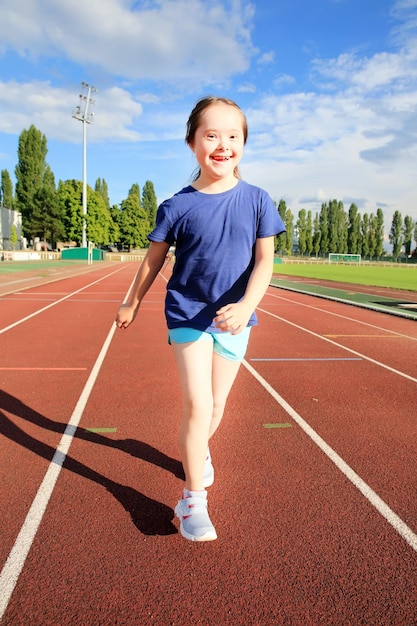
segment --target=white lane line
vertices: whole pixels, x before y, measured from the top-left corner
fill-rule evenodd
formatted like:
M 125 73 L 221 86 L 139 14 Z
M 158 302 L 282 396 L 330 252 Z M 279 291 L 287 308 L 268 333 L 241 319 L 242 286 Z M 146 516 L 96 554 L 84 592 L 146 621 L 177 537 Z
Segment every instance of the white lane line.
M 336 466 L 345 476 L 362 494 L 369 502 L 386 520 L 406 542 L 410 545 L 413 550 L 417 552 L 417 535 L 403 521 L 381 498 L 320 436 L 274 389 L 245 359 L 242 363 L 246 368 L 263 387 L 301 428 L 307 435 Z
M 308 362 L 329 362 L 327 361 L 336 362 L 343 362 L 350 361 L 348 362 L 356 361 L 360 362 L 363 359 L 354 357 L 345 357 L 343 358 L 251 358 L 250 361 L 255 362 Z
M 409 339 L 413 341 L 417 341 L 417 337 L 415 337 L 401 333 L 367 322 L 331 311 L 319 307 L 296 301 L 287 297 L 279 296 L 269 290 L 267 295 L 272 297 L 276 299 L 282 300 L 293 304 L 325 313 L 329 315 L 353 322 L 389 333 L 396 336 L 405 338 Z M 272 285 L 273 288 L 276 289 L 278 285 Z M 315 294 L 307 294 L 313 296 Z
M 310 330 L 266 310 L 258 306 L 258 310 L 285 323 L 305 332 L 321 340 L 329 343 L 341 349 L 357 356 L 363 359 L 387 370 L 411 381 L 417 384 L 417 378 L 411 376 L 401 371 L 387 365 L 361 353 L 336 342 L 325 336 L 316 333 Z
M 15 542 L 7 558 L 4 566 L 0 574 L 0 622 L 6 610 L 23 567 L 52 494 L 86 405 L 117 327 L 113 324 L 104 342 L 99 354 L 64 432 L 42 482 L 33 501 Z
M 95 281 L 59 299 L 44 307 L 21 319 L 0 330 L 0 334 L 1 334 L 11 329 L 43 312 L 56 305 L 68 299 L 90 287 L 108 278 L 114 274 L 119 272 L 123 268 L 118 268 L 118 269 Z
M 31 506 L 13 547 L 6 561 L 0 576 L 0 621 L 4 614 L 33 542 L 56 483 L 80 420 L 113 336 L 117 326 L 113 326 L 109 332 L 75 408 L 46 473 Z

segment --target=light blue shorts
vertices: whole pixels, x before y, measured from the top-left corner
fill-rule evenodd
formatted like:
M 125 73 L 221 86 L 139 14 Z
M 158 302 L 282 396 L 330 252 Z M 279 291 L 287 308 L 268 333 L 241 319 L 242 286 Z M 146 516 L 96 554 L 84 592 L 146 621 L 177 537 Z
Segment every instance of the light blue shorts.
M 169 343 L 176 343 L 180 344 L 201 341 L 207 341 L 212 342 L 214 352 L 227 359 L 233 361 L 241 361 L 245 355 L 249 339 L 251 327 L 247 327 L 237 335 L 233 335 L 229 332 L 211 333 L 191 328 L 182 328 L 169 329 L 168 334 L 168 339 Z

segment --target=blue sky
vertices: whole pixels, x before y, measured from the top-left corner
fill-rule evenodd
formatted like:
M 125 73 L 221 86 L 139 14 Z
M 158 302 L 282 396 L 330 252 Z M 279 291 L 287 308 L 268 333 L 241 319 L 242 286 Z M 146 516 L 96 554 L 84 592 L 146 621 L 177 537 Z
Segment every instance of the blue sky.
M 159 202 L 187 184 L 196 162 L 183 140 L 186 120 L 197 99 L 210 93 L 235 99 L 247 115 L 250 133 L 241 168 L 244 179 L 265 188 L 276 202 L 283 198 L 296 216 L 301 208 L 318 212 L 322 203 L 337 197 L 346 207 L 355 201 L 362 212 L 375 213 L 378 206 L 385 212 L 387 232 L 395 209 L 417 220 L 417 0 L 223 0 L 93 0 L 77 3 L 67 0 L 2 0 L 0 7 L 1 38 L 0 45 L 0 169 L 7 169 L 13 178 L 20 132 L 33 124 L 47 136 L 48 150 L 47 160 L 57 180 L 82 179 L 82 124 L 71 116 L 79 102 L 82 80 L 96 88 L 93 124 L 87 126 L 87 180 L 92 187 L 99 176 L 107 181 L 111 204 L 120 203 L 134 183 L 153 181 Z

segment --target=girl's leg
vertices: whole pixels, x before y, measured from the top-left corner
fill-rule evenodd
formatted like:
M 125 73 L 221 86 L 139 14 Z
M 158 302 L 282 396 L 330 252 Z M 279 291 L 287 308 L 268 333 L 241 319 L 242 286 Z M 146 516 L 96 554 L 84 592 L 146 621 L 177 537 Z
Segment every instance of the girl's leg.
M 241 361 L 233 361 L 214 353 L 213 358 L 212 374 L 213 404 L 213 410 L 209 433 L 209 438 L 215 433 L 222 419 L 227 399 L 240 367 Z
M 213 342 L 204 340 L 190 343 L 172 343 L 172 345 L 181 383 L 183 403 L 183 413 L 179 431 L 179 445 L 186 479 L 185 488 L 191 491 L 198 491 L 203 489 L 203 474 L 213 410 L 212 374 L 213 352 Z

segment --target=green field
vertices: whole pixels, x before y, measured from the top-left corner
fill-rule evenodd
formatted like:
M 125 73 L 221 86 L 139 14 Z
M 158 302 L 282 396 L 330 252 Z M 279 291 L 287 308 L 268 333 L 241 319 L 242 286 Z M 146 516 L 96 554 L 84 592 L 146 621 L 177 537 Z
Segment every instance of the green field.
M 372 286 L 385 287 L 417 291 L 417 264 L 410 265 L 400 264 L 391 266 L 371 265 L 364 264 L 354 265 L 330 264 L 326 262 L 300 263 L 287 263 L 275 263 L 274 268 L 274 273 L 279 276 L 293 276 L 334 281 L 348 283 Z
M 28 272 L 29 271 L 39 272 L 39 275 L 42 275 L 49 270 L 59 269 L 65 267 L 74 267 L 86 265 L 86 261 L 46 260 L 34 260 L 32 261 L 6 261 L 0 263 L 0 275 L 4 274 Z
M 381 265 L 370 265 L 366 264 L 354 265 L 330 264 L 326 262 L 301 263 L 281 262 L 274 265 L 274 273 L 279 276 L 294 276 L 373 286 L 387 287 L 417 291 L 417 264 L 402 264 L 385 266 Z M 63 267 L 71 267 L 84 266 L 86 261 L 44 260 L 45 261 L 13 262 L 0 262 L 0 274 L 17 273 L 28 271 L 36 271 L 42 275 Z

